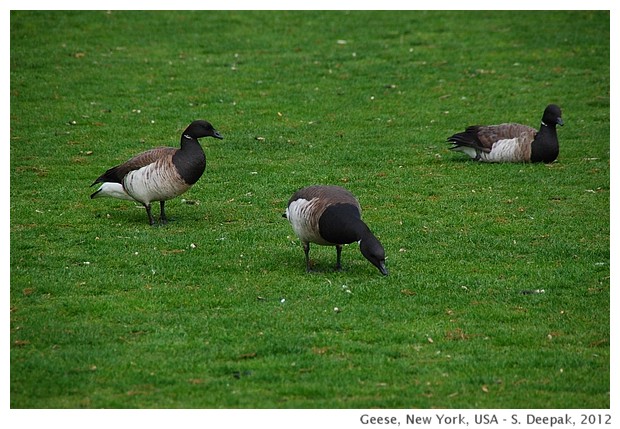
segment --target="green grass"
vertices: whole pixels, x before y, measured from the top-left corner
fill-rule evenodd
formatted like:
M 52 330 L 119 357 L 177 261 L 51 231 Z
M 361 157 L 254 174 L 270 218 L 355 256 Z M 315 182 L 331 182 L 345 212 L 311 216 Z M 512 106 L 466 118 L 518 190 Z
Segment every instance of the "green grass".
M 610 221 L 609 12 L 153 12 L 11 12 L 10 405 L 14 408 L 579 408 L 610 407 Z M 138 152 L 159 145 L 176 145 L 181 131 L 194 119 L 208 119 L 226 139 L 203 139 L 208 171 L 190 192 L 168 204 L 168 215 L 177 219 L 163 229 L 149 227 L 144 209 L 124 200 L 89 200 L 90 184 L 101 172 Z M 343 249 L 344 272 L 334 272 L 335 249 L 313 246 L 311 256 L 319 273 L 305 274 L 303 250 L 281 213 L 294 190 L 315 183 L 344 185 L 359 197 L 367 223 L 385 245 L 390 276 L 383 278 L 352 245 Z M 546 103 L 561 104 L 566 125 L 559 130 L 561 153 L 553 165 L 488 165 L 475 163 L 447 150 L 445 138 L 471 124 L 516 121 L 537 126 Z

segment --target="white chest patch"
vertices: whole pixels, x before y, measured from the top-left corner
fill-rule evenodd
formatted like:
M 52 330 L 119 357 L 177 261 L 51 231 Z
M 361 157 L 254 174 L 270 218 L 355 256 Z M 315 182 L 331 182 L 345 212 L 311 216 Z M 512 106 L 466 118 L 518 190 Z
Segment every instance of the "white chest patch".
M 319 214 L 317 211 L 317 205 L 318 199 L 315 198 L 309 201 L 305 199 L 299 199 L 291 202 L 286 211 L 286 216 L 290 222 L 295 233 L 302 242 L 310 242 L 323 245 L 331 245 L 321 238 L 319 228 Z

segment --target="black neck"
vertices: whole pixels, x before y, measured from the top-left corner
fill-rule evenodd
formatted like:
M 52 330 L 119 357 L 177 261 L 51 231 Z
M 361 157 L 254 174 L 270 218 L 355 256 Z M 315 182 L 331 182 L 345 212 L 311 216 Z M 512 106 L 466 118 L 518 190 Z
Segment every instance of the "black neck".
M 206 166 L 206 160 L 204 152 L 197 139 L 191 137 L 187 135 L 183 135 L 181 138 L 181 148 L 177 151 L 172 160 L 177 170 L 185 182 L 192 185 L 200 178 L 204 171 Z
M 559 145 L 557 135 L 556 124 L 546 124 L 545 122 L 541 122 L 541 126 L 532 144 L 531 151 L 531 162 L 544 162 L 546 163 L 554 161 L 557 157 L 559 153 Z
M 370 232 L 365 223 L 361 220 L 359 211 L 357 207 L 351 204 L 337 204 L 328 207 L 323 213 L 319 221 L 319 227 L 321 236 L 326 240 L 335 244 L 347 244 L 362 240 Z

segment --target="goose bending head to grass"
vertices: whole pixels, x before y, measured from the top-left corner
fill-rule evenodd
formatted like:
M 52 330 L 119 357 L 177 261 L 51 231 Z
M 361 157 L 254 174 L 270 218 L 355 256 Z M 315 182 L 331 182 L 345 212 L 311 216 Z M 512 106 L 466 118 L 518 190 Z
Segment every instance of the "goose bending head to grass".
M 388 275 L 385 263 L 385 252 L 383 246 L 361 219 L 361 207 L 355 196 L 345 189 L 337 186 L 319 186 L 305 187 L 294 193 L 288 202 L 286 212 L 283 216 L 289 220 L 295 233 L 303 244 L 306 262 L 306 271 L 311 272 L 311 265 L 309 257 L 310 243 L 336 247 L 337 254 L 336 269 L 341 271 L 341 253 L 343 244 L 359 242 L 361 254 L 368 260 L 384 275 Z
M 91 186 L 101 183 L 100 188 L 92 194 L 90 198 L 109 197 L 137 201 L 145 207 L 150 225 L 154 225 L 155 221 L 151 211 L 151 202 L 160 201 L 160 223 L 164 225 L 168 221 L 164 208 L 165 202 L 182 194 L 191 188 L 197 182 L 204 172 L 206 164 L 205 154 L 197 138 L 206 137 L 223 138 L 208 121 L 198 120 L 191 123 L 181 135 L 180 148 L 166 147 L 159 147 L 148 150 L 133 157 L 124 163 L 109 169 L 94 181 Z
M 484 162 L 538 162 L 551 163 L 557 159 L 559 152 L 559 146 L 556 125 L 563 126 L 562 113 L 560 107 L 554 104 L 550 104 L 545 108 L 539 131 L 529 126 L 513 123 L 508 123 L 497 125 L 482 126 L 478 125 L 469 127 L 463 132 L 452 135 L 446 140 L 452 145 L 451 150 L 463 152 L 473 159 Z

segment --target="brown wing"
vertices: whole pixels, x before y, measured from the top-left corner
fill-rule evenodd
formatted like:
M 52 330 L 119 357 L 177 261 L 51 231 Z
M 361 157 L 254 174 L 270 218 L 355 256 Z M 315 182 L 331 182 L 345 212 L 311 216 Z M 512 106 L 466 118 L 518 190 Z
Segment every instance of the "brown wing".
M 526 139 L 531 135 L 530 143 L 534 138 L 537 132 L 534 128 L 524 125 L 512 123 L 507 123 L 498 125 L 477 127 L 477 139 L 481 146 L 489 150 L 492 148 L 493 144 L 500 140 L 513 139 L 513 138 Z
M 357 207 L 361 215 L 361 208 L 358 201 L 352 193 L 345 189 L 338 186 L 327 186 L 317 185 L 304 188 L 296 192 L 289 200 L 288 204 L 299 199 L 304 199 L 309 201 L 316 198 L 321 208 L 317 207 L 317 211 L 320 213 L 328 206 L 334 204 L 351 204 Z
M 95 180 L 91 186 L 97 183 L 109 182 L 122 183 L 124 177 L 131 171 L 139 169 L 167 156 L 172 157 L 178 149 L 170 147 L 157 147 L 143 152 L 133 157 L 124 163 L 109 169 L 103 174 Z

